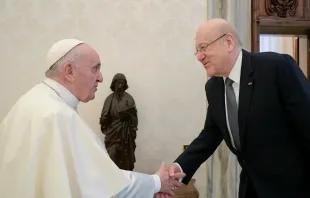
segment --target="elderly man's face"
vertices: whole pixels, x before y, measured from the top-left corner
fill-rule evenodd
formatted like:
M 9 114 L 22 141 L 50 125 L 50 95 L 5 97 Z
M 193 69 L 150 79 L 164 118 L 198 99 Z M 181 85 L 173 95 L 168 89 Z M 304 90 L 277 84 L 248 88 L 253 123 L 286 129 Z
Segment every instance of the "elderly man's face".
M 102 82 L 102 75 L 100 70 L 101 66 L 99 55 L 93 50 L 90 50 L 90 52 L 85 54 L 77 63 L 76 67 L 73 68 L 75 73 L 74 88 L 75 86 L 75 94 L 78 99 L 83 102 L 87 102 L 95 98 L 95 93 L 97 89 L 98 84 Z
M 201 30 L 197 32 L 196 37 L 196 54 L 197 58 L 202 64 L 206 70 L 208 76 L 221 76 L 221 75 L 224 70 L 228 54 L 228 47 L 226 43 L 224 42 L 226 38 L 227 34 L 223 34 L 209 33 L 211 32 Z

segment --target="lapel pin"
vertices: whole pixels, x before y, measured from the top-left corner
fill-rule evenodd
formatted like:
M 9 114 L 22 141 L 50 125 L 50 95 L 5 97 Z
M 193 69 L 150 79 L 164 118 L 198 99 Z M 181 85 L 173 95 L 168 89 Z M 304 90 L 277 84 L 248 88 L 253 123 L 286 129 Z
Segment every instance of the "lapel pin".
M 252 82 L 249 82 L 248 84 L 249 86 L 252 85 Z

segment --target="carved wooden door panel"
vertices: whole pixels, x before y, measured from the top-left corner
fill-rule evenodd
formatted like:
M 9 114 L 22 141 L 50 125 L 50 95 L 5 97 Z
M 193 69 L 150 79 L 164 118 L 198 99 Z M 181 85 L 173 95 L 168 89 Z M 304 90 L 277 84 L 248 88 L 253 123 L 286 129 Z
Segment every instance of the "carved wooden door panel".
M 277 34 L 302 34 L 307 35 L 310 31 L 310 0 L 252 0 L 252 52 L 259 52 L 259 37 L 260 33 Z
M 259 1 L 262 3 L 260 4 L 265 4 L 265 11 L 268 16 L 273 16 L 283 18 L 298 18 L 302 19 L 307 17 L 304 16 L 308 13 L 305 13 L 303 8 L 304 8 L 306 2 L 305 1 L 291 0 L 268 0 L 264 1 Z

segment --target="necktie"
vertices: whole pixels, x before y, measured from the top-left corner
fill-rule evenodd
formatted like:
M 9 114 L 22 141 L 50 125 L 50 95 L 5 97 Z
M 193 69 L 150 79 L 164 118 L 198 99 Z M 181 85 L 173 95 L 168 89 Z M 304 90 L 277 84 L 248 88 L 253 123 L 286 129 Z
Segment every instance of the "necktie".
M 225 82 L 226 90 L 226 95 L 227 111 L 229 124 L 230 128 L 233 138 L 236 148 L 240 150 L 240 138 L 239 134 L 238 117 L 238 109 L 235 94 L 232 86 L 233 82 L 231 79 L 227 78 L 226 78 Z

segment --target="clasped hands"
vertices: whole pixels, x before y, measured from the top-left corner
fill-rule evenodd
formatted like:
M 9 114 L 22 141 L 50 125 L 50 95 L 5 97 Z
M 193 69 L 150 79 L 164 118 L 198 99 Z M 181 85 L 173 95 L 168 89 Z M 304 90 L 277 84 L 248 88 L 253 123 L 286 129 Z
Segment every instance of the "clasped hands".
M 176 164 L 171 164 L 167 170 L 164 162 L 162 162 L 160 168 L 156 173 L 160 178 L 161 182 L 161 187 L 160 192 L 155 194 L 155 197 L 158 198 L 170 198 L 175 195 L 174 190 L 178 187 L 180 187 L 182 183 L 179 180 L 184 177 L 185 177 L 185 173 L 181 173 L 181 171 L 179 168 Z

